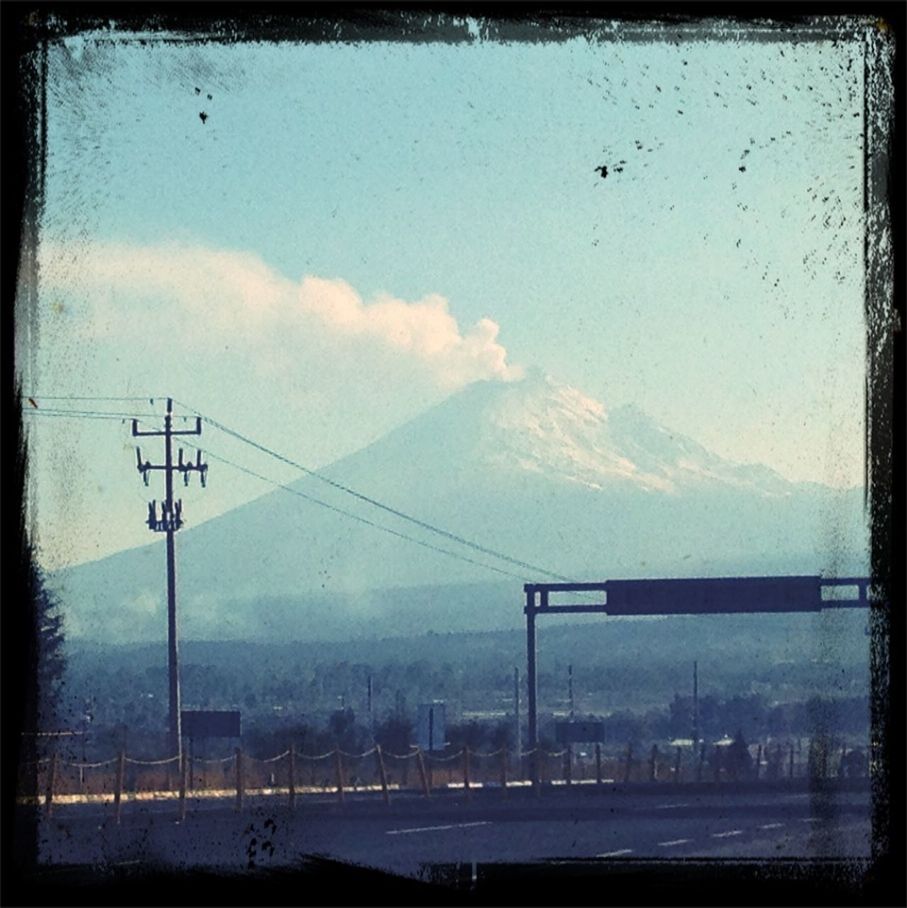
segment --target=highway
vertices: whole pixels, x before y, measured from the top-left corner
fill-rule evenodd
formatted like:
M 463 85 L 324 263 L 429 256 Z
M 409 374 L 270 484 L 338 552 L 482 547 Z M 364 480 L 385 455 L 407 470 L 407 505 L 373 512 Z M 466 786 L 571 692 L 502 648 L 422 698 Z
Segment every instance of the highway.
M 377 797 L 348 798 L 343 805 L 327 798 L 301 801 L 292 812 L 282 797 L 247 798 L 240 814 L 231 801 L 200 804 L 180 822 L 176 802 L 124 803 L 120 825 L 115 824 L 110 805 L 59 805 L 52 817 L 39 820 L 39 858 L 42 863 L 112 867 L 151 865 L 183 869 L 202 867 L 228 872 L 299 866 L 310 856 L 321 856 L 425 880 L 433 865 L 570 861 L 593 858 L 602 861 L 705 858 L 869 858 L 871 837 L 869 792 L 867 786 L 830 786 L 811 790 L 804 785 L 769 787 L 654 786 L 548 790 L 539 798 L 529 791 L 511 792 L 505 799 L 499 790 L 476 791 L 468 801 L 461 792 L 432 797 L 397 796 L 388 807 Z

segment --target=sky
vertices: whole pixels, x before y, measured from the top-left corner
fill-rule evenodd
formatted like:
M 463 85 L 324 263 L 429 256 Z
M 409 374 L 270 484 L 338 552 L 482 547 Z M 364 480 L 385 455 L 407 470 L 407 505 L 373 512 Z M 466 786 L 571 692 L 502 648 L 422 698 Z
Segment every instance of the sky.
M 434 43 L 166 43 L 115 32 L 70 38 L 51 47 L 48 60 L 46 197 L 39 230 L 37 308 L 19 352 L 25 390 L 41 410 L 78 409 L 159 417 L 169 394 L 181 415 L 197 409 L 314 469 L 351 453 L 476 380 L 517 381 L 529 369 L 541 370 L 611 407 L 630 402 L 730 461 L 767 464 L 788 479 L 848 487 L 863 484 L 865 347 L 863 260 L 863 45 L 861 41 L 647 40 Z M 129 421 L 30 415 L 30 505 L 42 563 L 51 570 L 152 540 L 144 522 L 149 494 L 137 472 Z M 184 511 L 195 524 L 269 490 L 266 483 L 212 462 L 207 489 L 184 491 Z M 300 473 L 248 451 L 206 425 L 201 444 L 283 482 Z M 160 442 L 142 452 L 159 461 Z M 104 396 L 110 401 L 52 400 Z

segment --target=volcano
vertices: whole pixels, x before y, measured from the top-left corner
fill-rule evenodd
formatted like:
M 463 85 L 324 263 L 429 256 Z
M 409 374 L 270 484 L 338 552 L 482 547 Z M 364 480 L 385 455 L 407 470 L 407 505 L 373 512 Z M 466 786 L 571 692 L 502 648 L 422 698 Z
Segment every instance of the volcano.
M 479 546 L 475 549 L 379 509 L 310 475 L 196 527 L 187 526 L 177 536 L 180 625 L 183 637 L 206 639 L 336 640 L 395 634 L 501 629 L 521 624 L 522 582 L 550 580 L 554 575 L 579 580 L 640 577 L 815 573 L 831 576 L 866 572 L 868 544 L 862 489 L 837 490 L 815 483 L 792 483 L 764 465 L 728 462 L 686 436 L 660 425 L 635 406 L 613 408 L 536 372 L 517 382 L 477 382 L 368 446 L 320 471 L 320 475 Z M 167 634 L 163 541 L 57 572 L 50 581 L 63 603 L 69 635 L 104 642 L 158 641 Z M 260 453 L 249 452 L 248 467 L 268 471 Z M 510 555 L 510 562 L 481 549 Z

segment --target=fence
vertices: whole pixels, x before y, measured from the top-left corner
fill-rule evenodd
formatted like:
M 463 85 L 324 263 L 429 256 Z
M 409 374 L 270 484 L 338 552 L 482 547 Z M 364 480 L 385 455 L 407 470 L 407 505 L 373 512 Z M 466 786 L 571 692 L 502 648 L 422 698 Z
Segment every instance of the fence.
M 659 748 L 637 751 L 629 744 L 623 753 L 603 753 L 599 744 L 592 755 L 569 747 L 553 752 L 540 748 L 515 754 L 505 748 L 486 753 L 465 748 L 448 754 L 427 753 L 415 747 L 403 755 L 385 751 L 378 745 L 358 755 L 337 749 L 319 755 L 297 753 L 293 746 L 271 758 L 256 758 L 237 747 L 232 755 L 218 759 L 178 756 L 157 760 L 134 759 L 123 753 L 101 762 L 66 762 L 57 756 L 20 766 L 19 799 L 23 803 L 42 804 L 49 815 L 56 803 L 101 803 L 113 805 L 118 820 L 123 802 L 175 798 L 183 816 L 189 800 L 204 798 L 232 798 L 240 811 L 247 796 L 284 796 L 291 806 L 306 795 L 332 796 L 341 804 L 350 795 L 371 791 L 389 803 L 394 793 L 411 792 L 426 798 L 441 792 L 458 791 L 468 800 L 476 789 L 497 789 L 505 797 L 513 788 L 530 787 L 537 796 L 553 786 L 650 782 L 673 783 L 849 777 L 866 775 L 866 766 L 862 751 L 815 741 L 807 749 L 779 743 L 754 746 L 744 751 L 718 746 Z

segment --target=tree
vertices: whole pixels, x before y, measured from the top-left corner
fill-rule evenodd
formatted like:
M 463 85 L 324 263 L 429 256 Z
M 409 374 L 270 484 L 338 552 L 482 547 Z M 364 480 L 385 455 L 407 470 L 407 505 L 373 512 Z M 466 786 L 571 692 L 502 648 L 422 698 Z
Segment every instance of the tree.
M 34 747 L 39 732 L 54 731 L 62 715 L 60 702 L 65 671 L 63 625 L 58 601 L 47 588 L 46 579 L 38 566 L 30 536 L 24 506 L 20 506 L 18 525 L 18 571 L 16 575 L 10 628 L 17 642 L 17 649 L 32 677 L 23 678 L 24 696 L 17 699 L 21 705 L 21 727 L 29 746 L 23 754 L 23 759 L 32 759 L 37 755 Z M 13 431 L 16 454 L 11 482 L 20 505 L 24 505 L 28 466 L 28 447 L 23 421 L 21 388 L 17 386 L 15 395 L 16 409 Z
M 32 561 L 30 568 L 32 575 L 30 583 L 33 591 L 37 639 L 36 691 L 37 695 L 37 730 L 45 732 L 57 730 L 63 713 L 61 700 L 66 665 L 63 620 L 58 599 L 49 590 L 42 570 Z

